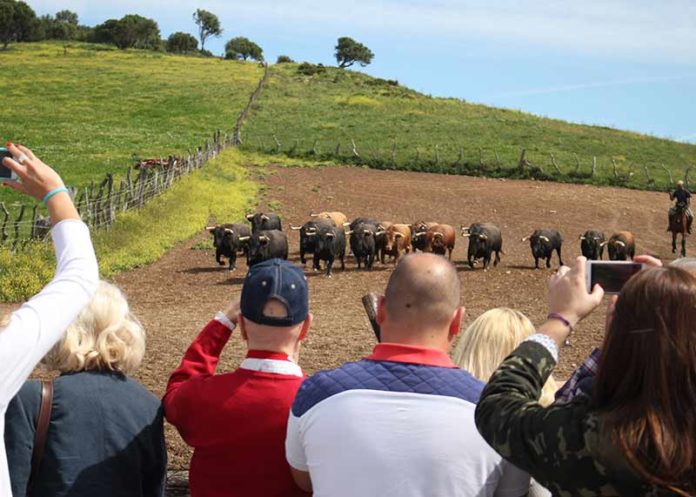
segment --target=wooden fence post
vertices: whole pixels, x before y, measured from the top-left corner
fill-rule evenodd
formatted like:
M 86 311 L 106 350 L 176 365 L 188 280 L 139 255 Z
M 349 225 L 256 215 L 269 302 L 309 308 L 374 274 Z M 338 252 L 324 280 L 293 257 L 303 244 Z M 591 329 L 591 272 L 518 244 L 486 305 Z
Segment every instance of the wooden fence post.
M 689 186 L 689 174 L 692 167 L 693 166 L 688 166 L 685 171 L 684 175 L 684 179 L 685 187 L 688 188 Z
M 617 166 L 616 162 L 614 158 L 612 158 L 613 174 L 614 178 L 617 179 L 618 179 L 619 175 L 618 174 Z
M 524 171 L 525 166 L 527 161 L 526 161 L 525 157 L 526 153 L 526 149 L 522 149 L 518 164 L 518 168 L 520 171 Z
M 31 229 L 30 232 L 30 239 L 34 239 L 36 236 L 36 224 L 37 216 L 38 204 L 35 204 L 32 209 Z
M 4 216 L 0 238 L 0 242 L 3 243 L 7 240 L 8 236 L 7 227 L 10 215 L 8 211 L 4 202 L 0 202 L 0 208 L 2 209 Z
M 497 151 L 498 150 L 495 150 L 496 164 L 497 168 L 500 169 L 501 165 L 501 163 L 499 155 Z
M 12 250 L 15 251 L 18 243 L 20 239 L 20 224 L 23 218 L 26 206 L 23 203 L 20 207 L 20 211 L 18 216 L 14 222 L 14 235 L 15 235 L 13 243 Z
M 351 138 L 352 152 L 353 156 L 357 158 L 361 157 L 360 156 L 357 150 L 356 145 L 354 139 Z
M 575 172 L 576 174 L 579 173 L 580 165 L 580 161 L 578 156 L 576 155 L 578 154 L 574 154 L 574 155 L 576 162 Z
M 335 156 L 338 157 L 340 156 L 340 148 L 341 146 L 340 141 L 338 141 L 335 150 Z
M 562 172 L 557 163 L 555 157 L 553 153 L 550 154 L 552 165 L 557 172 L 558 174 L 562 174 Z
M 479 147 L 479 163 L 480 167 L 483 167 L 484 165 L 484 156 L 482 147 Z
M 595 178 L 597 164 L 596 157 L 593 157 L 592 169 L 591 173 L 591 177 Z
M 107 173 L 107 204 L 108 208 L 107 213 L 107 226 L 110 226 L 113 222 L 115 218 L 115 214 L 113 192 L 113 173 Z
M 439 146 L 437 143 L 435 146 L 435 163 L 438 164 L 439 164 L 440 160 Z
M 664 164 L 660 164 L 661 168 L 667 173 L 669 178 L 670 186 L 674 184 L 673 175 L 672 176 L 672 171 L 664 166 Z
M 145 181 L 147 174 L 147 169 L 141 169 L 139 177 L 139 181 L 137 199 L 137 205 L 138 209 L 142 208 L 144 200 Z
M 316 157 L 318 155 L 318 151 L 317 146 L 318 141 L 319 140 L 315 139 L 312 146 L 311 153 L 312 155 Z
M 391 164 L 394 165 L 395 165 L 396 161 L 396 155 L 397 145 L 395 140 L 392 144 L 391 151 Z
M 273 136 L 276 146 L 276 153 L 280 153 L 281 149 L 281 143 L 277 138 L 275 134 Z
M 463 146 L 460 145 L 459 147 L 459 151 L 458 155 L 457 164 L 462 164 L 463 162 L 464 155 Z

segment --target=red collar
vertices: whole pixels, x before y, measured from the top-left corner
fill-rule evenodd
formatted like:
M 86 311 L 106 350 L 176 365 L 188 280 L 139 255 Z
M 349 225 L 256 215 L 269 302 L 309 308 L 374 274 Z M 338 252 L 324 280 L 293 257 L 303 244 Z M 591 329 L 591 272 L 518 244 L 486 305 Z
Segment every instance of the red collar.
M 430 348 L 393 343 L 381 343 L 376 345 L 371 355 L 366 358 L 367 360 L 380 361 L 400 362 L 433 366 L 452 368 L 457 368 L 448 355 L 441 351 Z
M 265 359 L 282 360 L 287 361 L 294 362 L 287 354 L 278 352 L 271 351 L 257 350 L 248 350 L 246 357 L 248 358 Z

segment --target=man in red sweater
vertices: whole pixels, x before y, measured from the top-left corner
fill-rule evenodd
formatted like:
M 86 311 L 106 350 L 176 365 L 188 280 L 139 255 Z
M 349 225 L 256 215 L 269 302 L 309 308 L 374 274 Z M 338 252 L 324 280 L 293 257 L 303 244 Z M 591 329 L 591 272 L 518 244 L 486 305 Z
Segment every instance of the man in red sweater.
M 189 475 L 192 497 L 243 497 L 306 496 L 294 483 L 285 455 L 284 443 L 289 411 L 304 375 L 296 361 L 300 346 L 311 324 L 312 316 L 308 311 L 308 289 L 303 271 L 291 263 L 277 258 L 252 266 L 244 281 L 240 304 L 234 303 L 208 323 L 186 352 L 180 366 L 171 375 L 163 401 L 166 419 L 175 426 L 184 440 L 194 448 Z M 229 373 L 214 375 L 222 350 L 237 324 L 248 347 L 248 354 L 238 369 Z

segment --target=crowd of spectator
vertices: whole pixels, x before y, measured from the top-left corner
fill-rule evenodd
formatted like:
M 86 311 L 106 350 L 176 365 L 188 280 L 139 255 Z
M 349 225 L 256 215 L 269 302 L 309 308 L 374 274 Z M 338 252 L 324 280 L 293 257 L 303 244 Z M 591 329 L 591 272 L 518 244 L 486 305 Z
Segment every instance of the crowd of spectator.
M 87 227 L 82 223 L 59 176 L 25 147 L 7 144 L 13 157 L 2 161 L 18 178 L 4 184 L 46 203 L 53 225 L 52 235 L 57 259 L 56 276 L 43 290 L 0 323 L 0 429 L 5 433 L 0 455 L 0 497 L 164 496 L 167 460 L 163 426 L 165 417 L 193 449 L 189 477 L 193 497 L 242 496 L 576 496 L 688 496 L 696 494 L 696 263 L 684 260 L 667 267 L 651 257 L 636 258 L 649 267 L 630 279 L 619 295 L 609 299 L 604 341 L 558 390 L 552 375 L 562 349 L 575 326 L 601 304 L 602 287 L 586 291 L 584 258 L 552 275 L 548 285 L 548 318 L 536 327 L 520 312 L 505 308 L 489 310 L 459 332 L 465 315 L 456 268 L 444 258 L 430 254 L 408 255 L 397 265 L 376 308 L 381 340 L 369 357 L 306 377 L 299 364 L 301 343 L 312 327 L 308 287 L 302 269 L 278 258 L 253 266 L 245 278 L 240 299 L 229 303 L 206 324 L 172 374 L 162 403 L 131 377 L 140 365 L 145 349 L 145 333 L 119 289 L 98 279 L 98 266 Z M 219 357 L 237 328 L 249 351 L 235 371 L 216 374 Z M 37 364 L 61 374 L 54 381 L 26 381 Z

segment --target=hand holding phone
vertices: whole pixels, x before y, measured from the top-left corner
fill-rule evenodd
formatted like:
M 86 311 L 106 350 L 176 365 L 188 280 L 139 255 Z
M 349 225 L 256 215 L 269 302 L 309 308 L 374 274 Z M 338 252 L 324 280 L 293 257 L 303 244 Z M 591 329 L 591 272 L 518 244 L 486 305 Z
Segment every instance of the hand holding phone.
M 0 147 L 0 181 L 4 179 L 17 179 L 16 175 L 13 171 L 3 164 L 3 159 L 6 157 L 12 158 L 12 155 L 6 147 Z
M 588 260 L 586 264 L 586 286 L 588 293 L 591 292 L 593 287 L 597 284 L 604 290 L 605 294 L 612 295 L 620 293 L 626 282 L 634 275 L 640 271 L 645 267 L 643 263 L 631 261 L 598 261 Z

